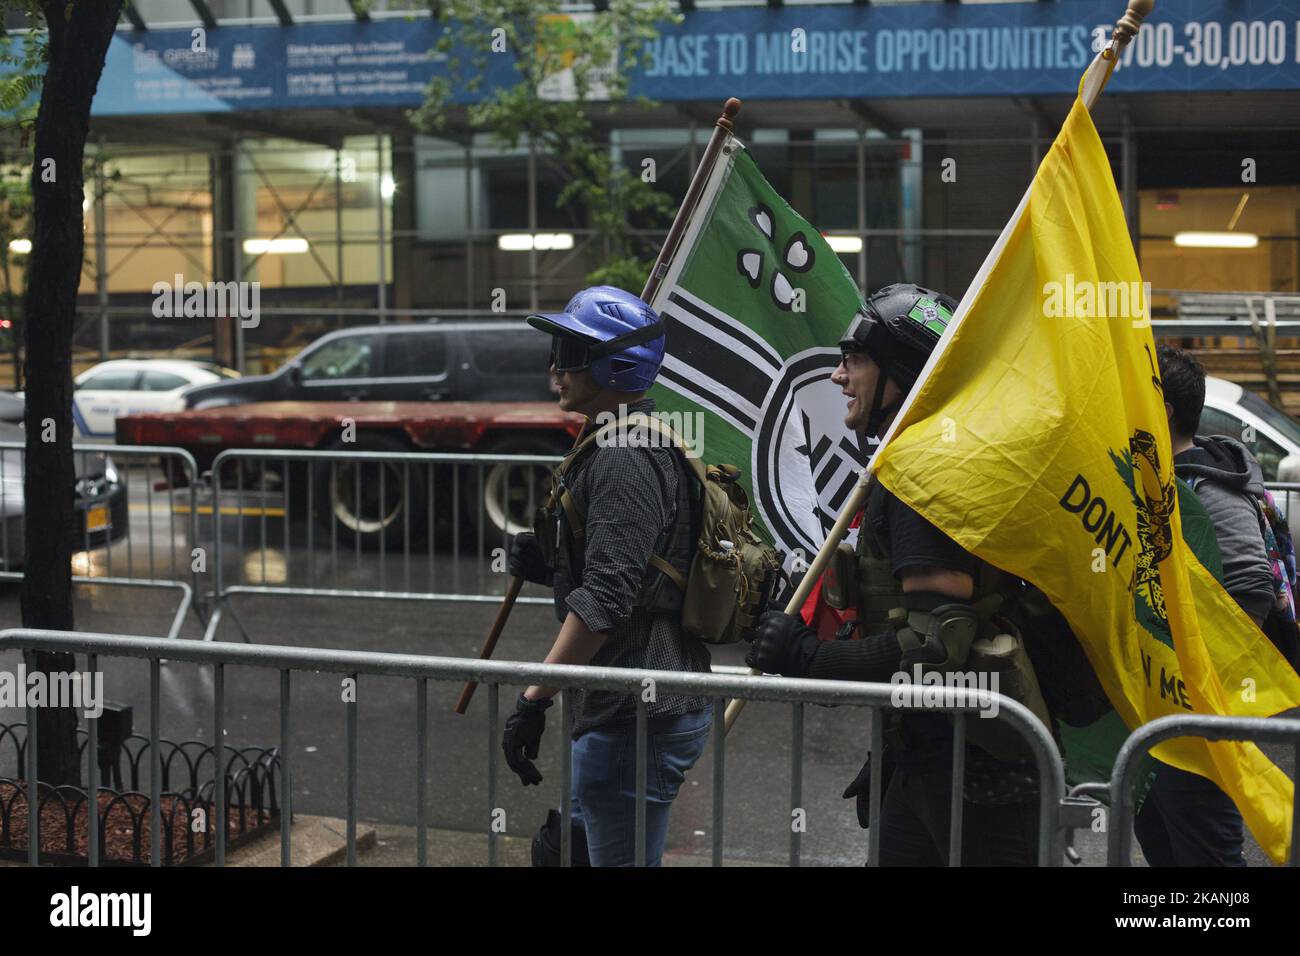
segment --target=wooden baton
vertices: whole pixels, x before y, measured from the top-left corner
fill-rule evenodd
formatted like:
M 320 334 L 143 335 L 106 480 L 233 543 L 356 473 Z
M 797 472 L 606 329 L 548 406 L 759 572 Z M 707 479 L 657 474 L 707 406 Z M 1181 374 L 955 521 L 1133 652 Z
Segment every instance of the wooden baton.
M 477 658 L 482 660 L 491 658 L 498 640 L 503 630 L 524 582 L 524 578 L 512 576 L 508 589 L 491 628 Z M 477 687 L 477 682 L 469 681 L 464 686 L 455 708 L 455 714 L 464 715 Z

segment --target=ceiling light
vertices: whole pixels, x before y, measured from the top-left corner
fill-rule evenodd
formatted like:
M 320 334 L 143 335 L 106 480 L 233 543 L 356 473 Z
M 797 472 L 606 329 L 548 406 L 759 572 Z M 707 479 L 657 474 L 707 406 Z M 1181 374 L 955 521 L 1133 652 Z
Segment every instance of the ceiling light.
M 243 242 L 243 250 L 245 254 L 254 255 L 273 254 L 298 254 L 307 253 L 309 246 L 308 240 L 301 238 L 279 238 L 275 239 L 248 239 Z
M 1251 233 L 1221 232 L 1194 232 L 1190 231 L 1177 233 L 1173 240 L 1176 246 L 1190 248 L 1255 248 L 1258 244 L 1259 235 Z
M 835 236 L 827 235 L 825 237 L 831 249 L 837 253 L 841 253 L 852 254 L 861 252 L 863 245 L 862 239 L 857 236 Z
M 502 251 L 527 251 L 531 249 L 542 251 L 572 249 L 574 244 L 574 235 L 567 233 L 543 233 L 531 234 L 505 234 L 498 237 L 498 248 Z

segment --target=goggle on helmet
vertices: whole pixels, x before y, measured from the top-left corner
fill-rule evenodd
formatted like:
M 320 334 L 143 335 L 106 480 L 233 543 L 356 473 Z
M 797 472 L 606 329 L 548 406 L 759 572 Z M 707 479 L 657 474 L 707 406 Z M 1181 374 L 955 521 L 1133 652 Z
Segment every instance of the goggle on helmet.
M 629 393 L 643 392 L 651 387 L 663 362 L 666 342 L 665 322 L 641 297 L 611 286 L 597 286 L 578 292 L 561 313 L 534 313 L 526 318 L 530 325 L 552 336 L 550 361 L 557 373 L 589 370 L 594 382 L 602 388 Z
M 934 348 L 953 317 L 958 304 L 950 296 L 912 284 L 899 283 L 884 287 L 868 298 L 864 311 L 857 316 L 839 347 L 843 354 L 866 353 L 905 393 L 911 389 Z

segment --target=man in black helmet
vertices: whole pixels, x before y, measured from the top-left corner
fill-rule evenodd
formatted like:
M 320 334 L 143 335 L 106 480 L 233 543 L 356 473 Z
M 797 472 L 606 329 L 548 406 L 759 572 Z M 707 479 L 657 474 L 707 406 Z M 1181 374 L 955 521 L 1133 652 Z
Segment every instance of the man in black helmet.
M 996 635 L 1018 643 L 1014 627 L 997 615 L 1002 600 L 1017 594 L 1020 584 L 967 552 L 878 483 L 869 494 L 855 554 L 841 554 L 837 578 L 856 580 L 857 640 L 820 641 L 801 619 L 771 610 L 761 618 L 746 662 L 753 668 L 787 676 L 888 682 L 899 672 L 930 671 L 951 672 L 972 667 L 972 647 Z M 957 306 L 951 297 L 909 284 L 894 284 L 874 293 L 841 342 L 842 360 L 832 377 L 848 399 L 845 425 L 866 439 L 883 435 L 908 394 Z M 952 750 L 952 719 L 941 713 L 911 711 L 887 723 L 883 797 L 880 821 L 880 865 L 944 865 L 948 861 Z M 971 745 L 967 746 L 962 861 L 965 865 L 1035 865 L 1037 844 L 1038 786 L 1033 763 L 1013 749 Z M 1029 676 L 1018 697 L 1046 717 L 1032 669 L 1024 659 L 1016 671 Z M 859 796 L 859 820 L 867 826 L 863 805 L 870 768 L 865 768 L 844 795 Z M 995 722 L 975 719 L 966 722 L 973 740 L 976 726 Z

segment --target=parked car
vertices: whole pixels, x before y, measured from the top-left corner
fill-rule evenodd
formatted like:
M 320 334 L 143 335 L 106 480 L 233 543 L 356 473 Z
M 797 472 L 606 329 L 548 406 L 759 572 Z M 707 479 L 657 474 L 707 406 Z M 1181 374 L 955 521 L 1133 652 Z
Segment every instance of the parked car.
M 1300 422 L 1239 385 L 1222 379 L 1206 377 L 1206 398 L 1198 433 L 1208 435 L 1222 435 L 1236 439 L 1248 447 L 1260 464 L 1266 482 L 1300 482 Z M 1285 508 L 1293 536 L 1300 540 L 1300 492 L 1278 492 L 1274 495 Z
M 0 391 L 0 422 L 4 422 L 17 425 L 21 424 L 24 420 L 25 404 L 23 398 L 18 394 Z
M 76 476 L 74 507 L 78 517 L 74 527 L 72 546 L 75 551 L 86 551 L 106 545 L 125 536 L 128 529 L 127 488 L 108 454 L 87 452 L 73 454 Z M 0 448 L 0 570 L 10 571 L 22 568 L 24 559 L 26 518 L 24 493 L 25 457 L 21 448 Z M 0 442 L 23 444 L 27 436 L 23 428 L 11 424 L 0 422 Z
M 120 416 L 139 413 L 180 411 L 186 407 L 183 395 L 190 387 L 238 378 L 238 373 L 210 363 L 185 360 L 157 359 L 124 359 L 103 362 L 82 373 L 74 379 L 73 416 L 77 437 L 85 440 L 112 441 L 115 433 L 115 421 Z
M 548 370 L 550 340 L 520 321 L 494 320 L 390 324 L 342 329 L 322 336 L 274 373 L 199 386 L 186 393 L 186 409 L 203 409 L 256 402 L 295 401 L 553 401 Z
M 1260 463 L 1266 481 L 1300 480 L 1300 457 L 1283 470 L 1282 463 L 1289 456 L 1300 455 L 1300 422 L 1274 407 L 1257 395 L 1232 382 L 1212 377 L 1206 377 L 1206 399 L 1198 433 L 1231 437 L 1246 445 Z M 1292 470 L 1292 476 L 1279 479 L 1279 471 Z

